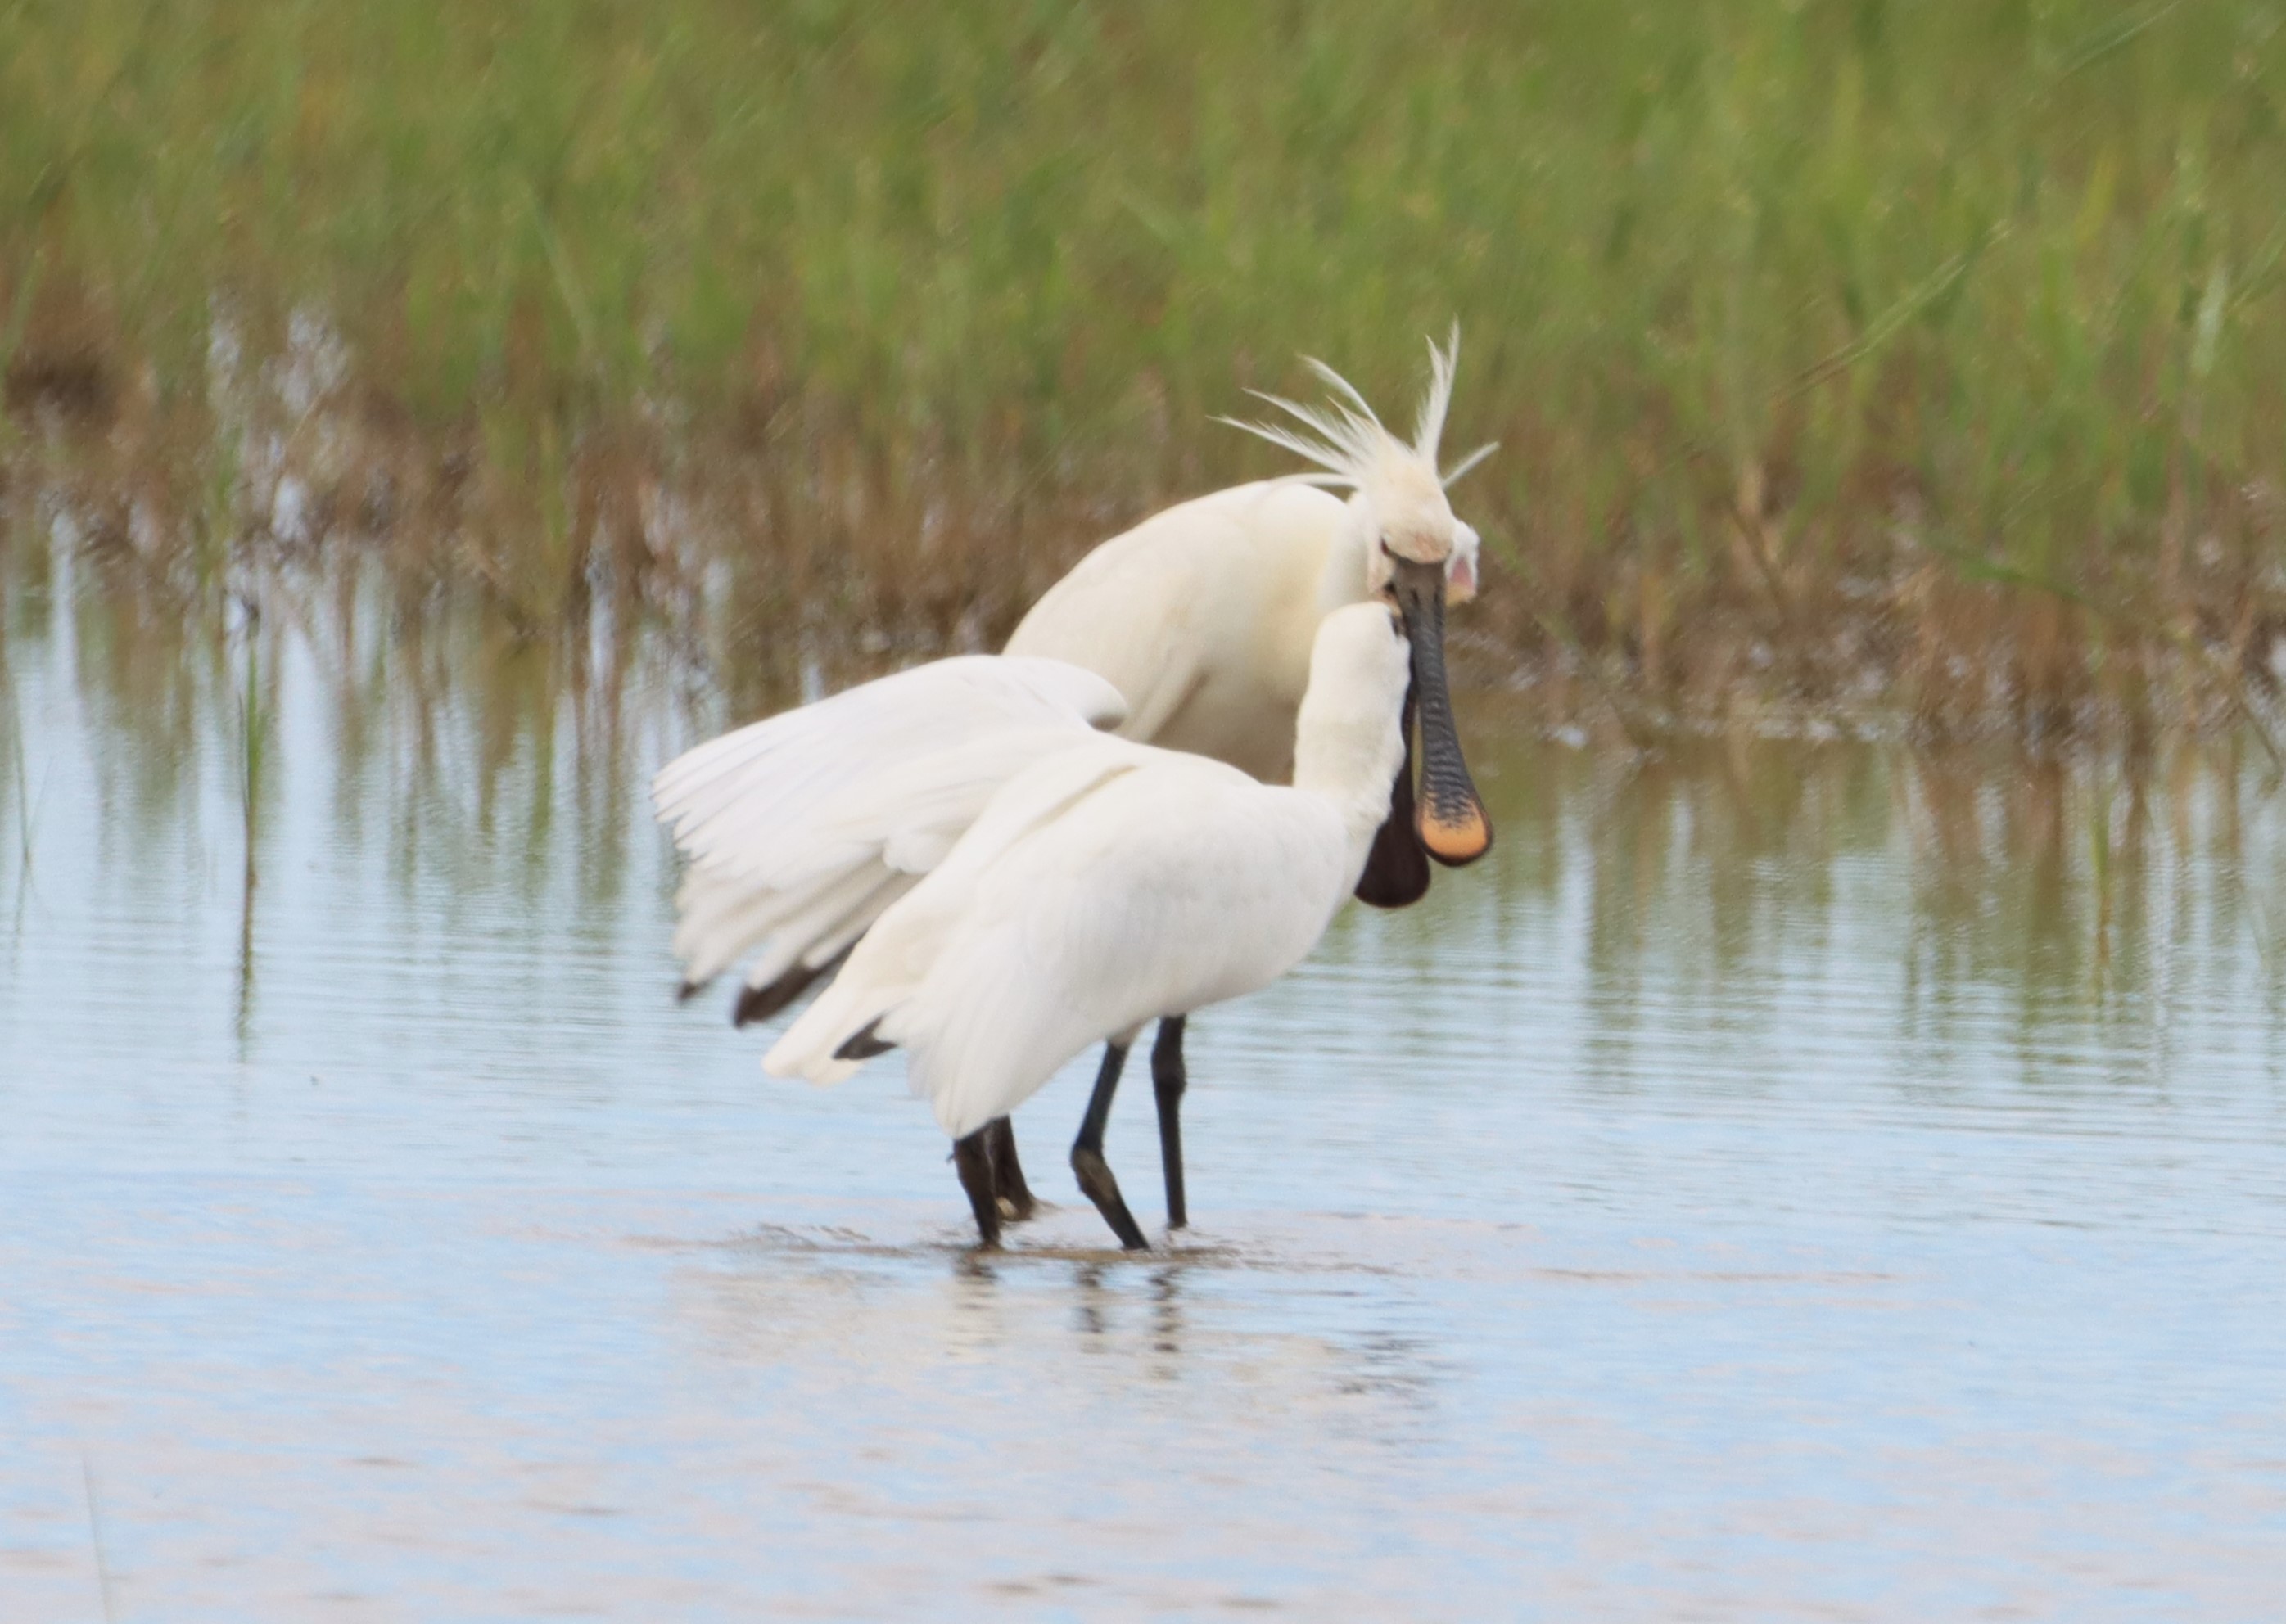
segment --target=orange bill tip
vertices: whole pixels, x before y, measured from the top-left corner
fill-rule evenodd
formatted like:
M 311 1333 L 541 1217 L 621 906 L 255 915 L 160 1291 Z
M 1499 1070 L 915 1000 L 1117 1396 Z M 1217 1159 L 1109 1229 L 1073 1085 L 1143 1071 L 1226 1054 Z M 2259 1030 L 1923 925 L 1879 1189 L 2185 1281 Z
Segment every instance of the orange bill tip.
M 1454 812 L 1423 805 L 1416 819 L 1416 833 L 1429 854 L 1449 867 L 1465 865 L 1483 856 L 1492 846 L 1492 830 L 1480 805 L 1470 800 Z

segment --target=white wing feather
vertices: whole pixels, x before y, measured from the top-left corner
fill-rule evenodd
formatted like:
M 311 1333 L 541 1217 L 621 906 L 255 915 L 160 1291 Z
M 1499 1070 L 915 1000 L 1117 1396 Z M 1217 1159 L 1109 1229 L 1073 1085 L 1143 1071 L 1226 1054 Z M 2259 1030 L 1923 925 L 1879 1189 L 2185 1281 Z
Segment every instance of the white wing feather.
M 1353 883 L 1347 834 L 1331 804 L 1303 791 L 1262 786 L 1219 763 L 1139 747 L 1094 745 L 1035 768 L 997 799 L 945 864 L 883 914 L 827 992 L 767 1056 L 769 1070 L 832 1082 L 856 1068 L 833 1052 L 866 1026 L 908 1050 L 910 1083 L 956 1138 L 1012 1110 L 1092 1042 L 1163 1015 L 1186 1012 L 1267 985 L 1309 952 Z
M 700 985 L 752 952 L 747 984 L 763 987 L 795 965 L 824 965 L 950 850 L 997 790 L 1033 764 L 1124 719 L 1127 706 L 1112 685 L 1090 671 L 1050 659 L 965 656 L 914 668 L 739 729 L 688 751 L 657 774 L 653 804 L 690 865 L 678 896 L 677 949 L 690 985 Z
M 1097 738 L 1071 745 L 1012 780 L 989 803 L 928 881 L 881 915 L 828 990 L 790 1027 L 764 1058 L 765 1068 L 775 1075 L 801 1075 L 820 1085 L 838 1082 L 856 1071 L 858 1063 L 835 1058 L 840 1045 L 910 995 L 924 977 L 972 899 L 981 877 L 1017 843 L 1113 779 L 1163 754 L 1114 738 Z

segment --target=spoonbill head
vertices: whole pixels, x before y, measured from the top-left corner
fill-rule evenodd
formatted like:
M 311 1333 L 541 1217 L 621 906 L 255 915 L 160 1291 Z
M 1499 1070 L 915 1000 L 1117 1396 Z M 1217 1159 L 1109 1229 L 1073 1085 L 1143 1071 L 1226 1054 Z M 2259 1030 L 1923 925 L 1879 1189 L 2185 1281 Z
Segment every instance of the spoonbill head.
M 1444 616 L 1448 600 L 1475 595 L 1478 537 L 1453 514 L 1446 490 L 1495 448 L 1488 443 L 1440 471 L 1438 451 L 1454 384 L 1458 340 L 1457 326 L 1443 349 L 1430 341 L 1431 378 L 1409 441 L 1390 431 L 1358 390 L 1323 361 L 1307 362 L 1332 393 L 1323 406 L 1256 392 L 1290 422 L 1233 422 L 1314 463 L 1321 472 L 1300 478 L 1352 489 L 1330 553 L 1327 573 L 1360 576 L 1365 596 L 1386 599 L 1401 612 L 1412 652 L 1406 735 L 1409 754 L 1392 791 L 1392 827 L 1378 840 L 1359 894 L 1383 906 L 1410 902 L 1427 888 L 1421 854 L 1454 867 L 1472 862 L 1490 850 L 1493 831 L 1456 741 L 1444 659 Z M 1411 717 L 1418 713 L 1423 760 L 1417 804 L 1411 793 Z M 1404 827 L 1408 823 L 1418 850 L 1407 850 Z
M 1453 392 L 1458 331 L 1442 346 L 1431 342 L 1429 379 L 1410 437 L 1391 433 L 1356 388 L 1322 361 L 1308 363 L 1329 393 L 1320 405 L 1264 395 L 1283 420 L 1235 424 L 1301 456 L 1314 471 L 1222 490 L 1170 508 L 1095 548 L 1032 608 L 1007 644 L 1007 653 L 1057 658 L 1102 675 L 1128 702 L 1122 736 L 1216 757 L 1268 782 L 1284 782 L 1293 771 L 1296 712 L 1309 679 L 1312 640 L 1322 618 L 1342 606 L 1378 598 L 1398 605 L 1415 637 L 1415 702 L 1422 734 L 1423 793 L 1415 800 L 1409 762 L 1396 786 L 1391 823 L 1376 846 L 1358 894 L 1380 906 L 1404 906 L 1427 890 L 1430 857 L 1457 866 L 1488 850 L 1492 832 L 1453 741 L 1442 647 L 1444 608 L 1475 595 L 1478 576 L 1478 535 L 1453 513 L 1446 489 L 1494 449 L 1488 445 L 1443 468 L 1437 451 Z
M 1446 490 L 1497 449 L 1490 443 L 1478 447 L 1447 469 L 1439 468 L 1439 446 L 1456 375 L 1458 326 L 1442 349 L 1429 341 L 1430 376 L 1409 440 L 1387 428 L 1360 391 L 1325 362 L 1307 357 L 1305 363 L 1328 387 L 1333 397 L 1323 405 L 1308 405 L 1261 391 L 1253 392 L 1291 421 L 1223 420 L 1295 452 L 1320 471 L 1297 479 L 1352 490 L 1335 550 L 1339 567 L 1363 564 L 1365 597 L 1388 589 L 1397 561 L 1435 565 L 1446 575 L 1450 601 L 1466 601 L 1476 594 L 1479 545 L 1478 531 L 1454 516 Z

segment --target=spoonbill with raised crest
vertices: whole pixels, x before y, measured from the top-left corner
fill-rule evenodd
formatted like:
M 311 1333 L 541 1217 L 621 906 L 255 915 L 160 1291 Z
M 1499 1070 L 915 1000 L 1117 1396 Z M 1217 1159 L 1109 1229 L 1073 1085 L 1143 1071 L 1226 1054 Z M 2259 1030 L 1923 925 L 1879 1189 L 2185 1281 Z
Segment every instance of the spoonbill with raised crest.
M 1381 596 L 1399 603 L 1413 650 L 1391 809 L 1358 883 L 1358 896 L 1380 906 L 1406 906 L 1427 890 L 1430 857 L 1456 866 L 1483 854 L 1492 836 L 1456 744 L 1444 667 L 1443 612 L 1476 591 L 1478 537 L 1454 515 L 1444 490 L 1491 451 L 1487 445 L 1440 472 L 1437 456 L 1454 378 L 1458 334 L 1443 348 L 1430 344 L 1430 380 L 1410 441 L 1389 432 L 1356 389 L 1322 363 L 1309 363 L 1332 393 L 1322 407 L 1265 396 L 1291 423 L 1239 424 L 1315 463 L 1317 471 L 1237 487 L 1175 506 L 1092 550 L 1021 621 L 1004 656 L 942 660 L 751 725 L 687 752 L 658 775 L 654 803 L 691 864 L 677 899 L 686 995 L 745 957 L 749 961 L 733 1018 L 740 1025 L 782 1011 L 830 971 L 877 918 L 941 859 L 994 790 L 1029 762 L 1084 741 L 1092 727 L 1220 759 L 1269 782 L 1286 779 L 1317 625 L 1334 608 Z M 1187 1221 L 1180 1146 L 1184 1021 L 1163 1022 L 1151 1057 L 1171 1228 Z M 993 1164 L 1011 1216 L 1026 1216 L 1033 1205 L 1006 1123 L 992 1125 Z M 1423 758 L 1416 804 L 1410 745 L 1416 710 Z

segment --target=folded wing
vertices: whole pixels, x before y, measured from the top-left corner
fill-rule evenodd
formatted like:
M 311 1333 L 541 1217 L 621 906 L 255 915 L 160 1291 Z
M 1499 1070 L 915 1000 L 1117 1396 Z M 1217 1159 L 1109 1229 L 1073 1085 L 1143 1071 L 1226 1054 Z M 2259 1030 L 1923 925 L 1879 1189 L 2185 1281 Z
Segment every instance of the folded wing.
M 884 914 L 824 995 L 787 1031 L 764 1061 L 771 1072 L 835 1083 L 882 1047 L 905 1047 L 910 1083 L 956 1139 L 1014 1108 L 1085 1046 L 1160 1016 L 1183 1013 L 1265 986 L 1310 950 L 1354 879 L 1339 812 L 1299 790 L 1265 788 L 1221 763 L 1105 740 L 1044 761 L 1003 790 L 944 864 Z

